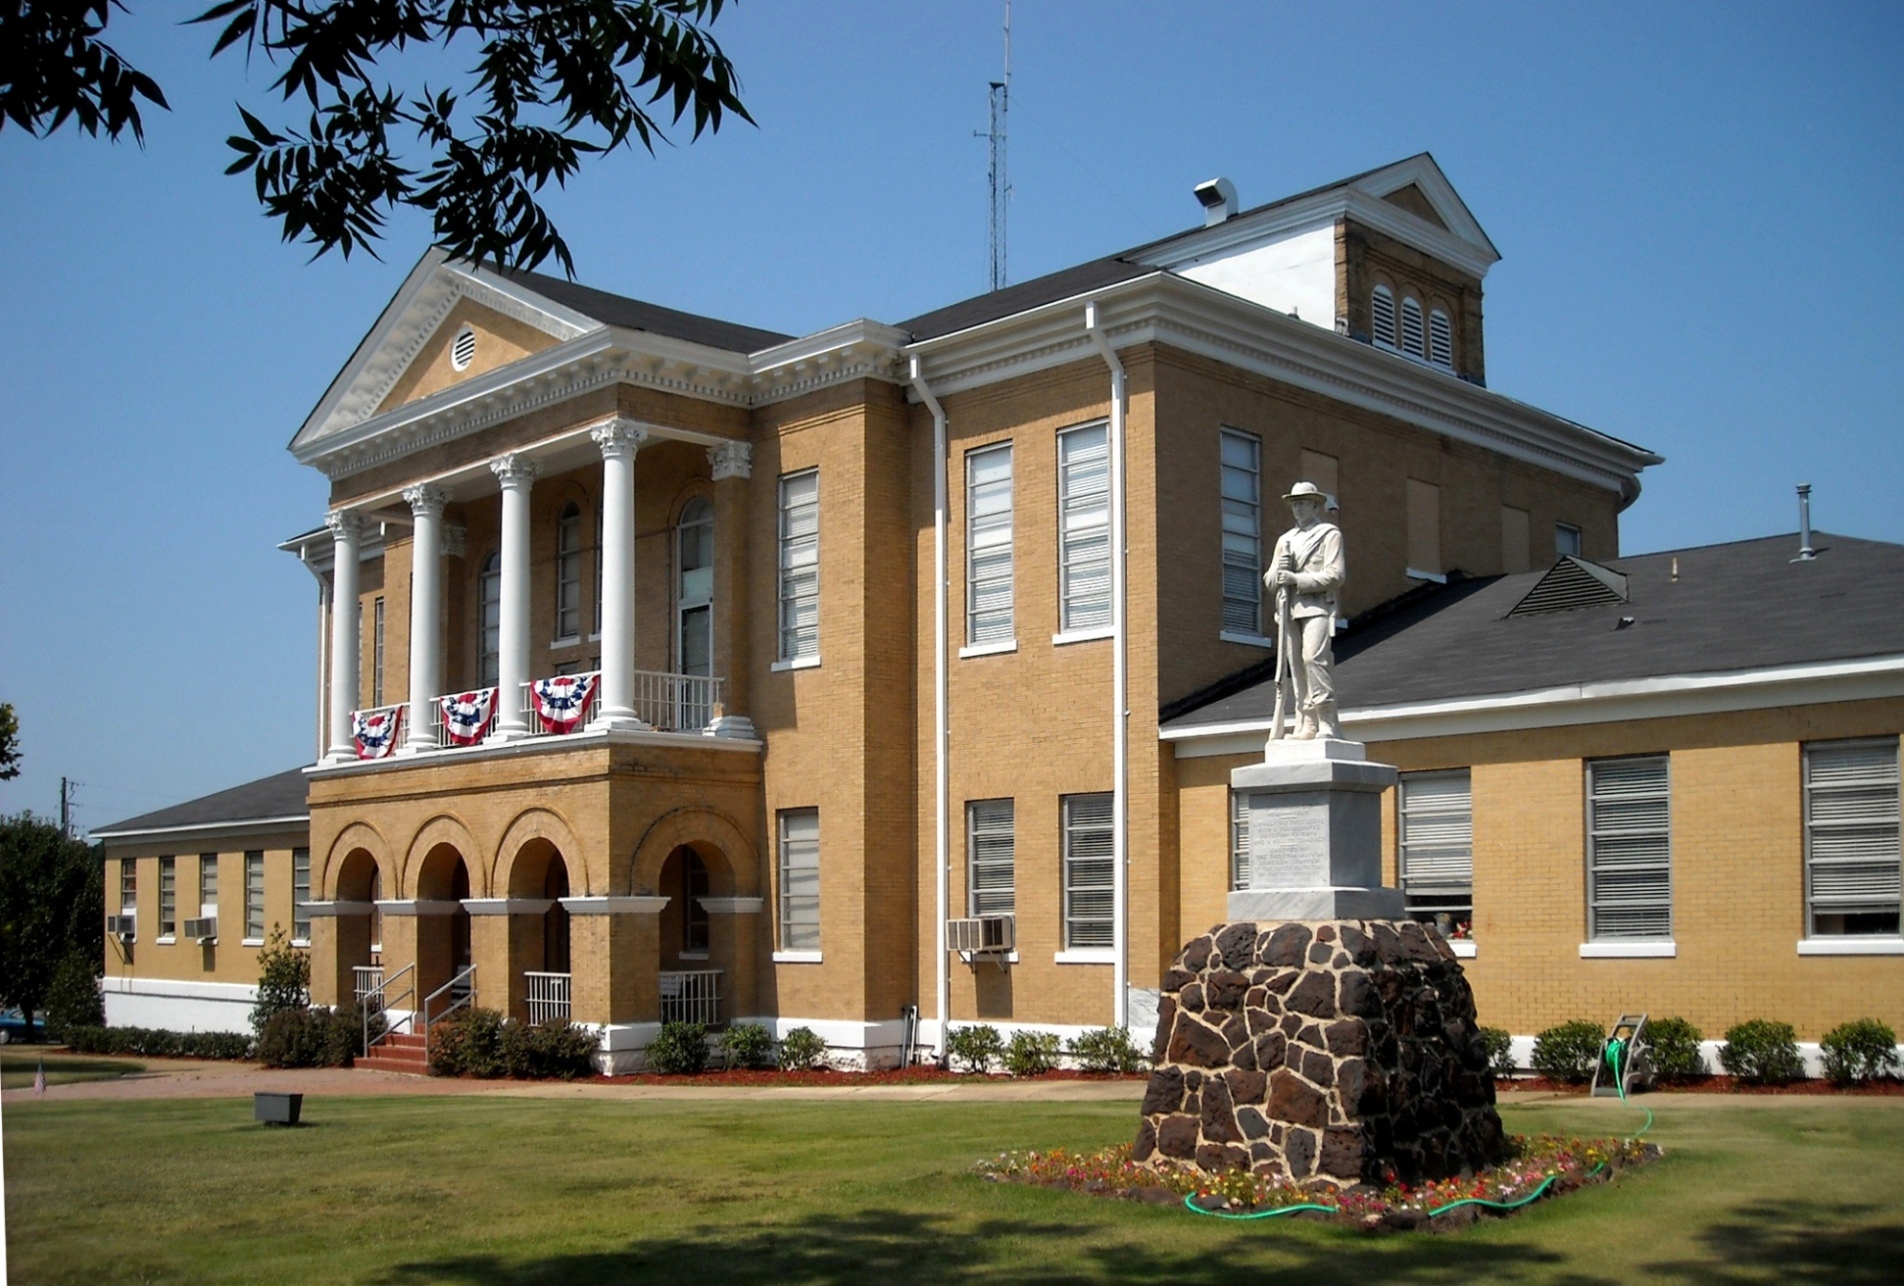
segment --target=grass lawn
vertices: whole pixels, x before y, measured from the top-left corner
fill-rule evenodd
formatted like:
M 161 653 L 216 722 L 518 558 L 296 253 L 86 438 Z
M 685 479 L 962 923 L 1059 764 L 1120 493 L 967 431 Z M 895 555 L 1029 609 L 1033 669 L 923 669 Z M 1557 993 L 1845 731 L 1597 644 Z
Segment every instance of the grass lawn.
M 15 1047 L 0 1053 L 0 1089 L 30 1088 L 43 1058 L 48 1086 L 85 1081 L 109 1080 L 143 1070 L 142 1064 L 121 1059 L 99 1059 L 60 1054 L 43 1054 L 32 1049 Z
M 305 1100 L 306 1129 L 254 1126 L 247 1100 L 10 1103 L 6 1109 L 5 1166 L 10 1262 L 15 1282 L 443 1282 L 485 1286 L 554 1286 L 638 1282 L 1133 1282 L 1186 1284 L 1265 1281 L 1264 1273 L 1295 1272 L 1301 1282 L 1724 1282 L 1826 1281 L 1839 1286 L 1897 1282 L 1904 1259 L 1904 1109 L 1877 1102 L 1725 1110 L 1652 1099 L 1666 1160 L 1618 1181 L 1454 1236 L 1378 1236 L 1303 1224 L 1217 1222 L 1181 1211 L 971 1179 L 970 1162 L 1006 1147 L 1096 1147 L 1134 1133 L 1135 1108 L 1116 1104 L 679 1102 L 397 1097 Z M 1630 1116 L 1563 1105 L 1509 1109 L 1510 1130 L 1607 1133 Z

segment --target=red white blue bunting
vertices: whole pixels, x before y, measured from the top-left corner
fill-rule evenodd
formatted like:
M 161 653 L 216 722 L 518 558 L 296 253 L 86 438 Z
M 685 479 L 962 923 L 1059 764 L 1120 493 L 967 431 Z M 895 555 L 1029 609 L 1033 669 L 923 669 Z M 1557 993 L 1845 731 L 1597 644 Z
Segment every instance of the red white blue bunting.
M 596 690 L 599 674 L 591 673 L 583 675 L 563 676 L 533 681 L 530 686 L 534 711 L 544 731 L 557 734 L 572 732 L 579 726 Z
M 402 704 L 352 713 L 352 731 L 358 757 L 362 759 L 377 759 L 389 756 L 396 748 L 404 710 Z
M 487 735 L 494 718 L 497 688 L 491 687 L 475 691 L 439 697 L 445 738 L 451 744 L 461 746 L 477 744 Z

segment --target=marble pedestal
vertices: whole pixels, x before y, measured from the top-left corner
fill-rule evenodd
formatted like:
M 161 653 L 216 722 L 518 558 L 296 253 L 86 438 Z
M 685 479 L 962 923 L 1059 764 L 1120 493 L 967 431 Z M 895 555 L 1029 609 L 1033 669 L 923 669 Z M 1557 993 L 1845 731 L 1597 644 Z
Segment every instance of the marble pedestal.
M 1406 918 L 1401 891 L 1382 887 L 1381 793 L 1398 781 L 1395 767 L 1368 762 L 1362 743 L 1335 739 L 1269 741 L 1265 761 L 1233 770 L 1231 788 L 1247 797 L 1250 870 L 1249 887 L 1229 893 L 1228 910 L 1230 921 L 1316 921 L 1340 919 L 1395 920 Z

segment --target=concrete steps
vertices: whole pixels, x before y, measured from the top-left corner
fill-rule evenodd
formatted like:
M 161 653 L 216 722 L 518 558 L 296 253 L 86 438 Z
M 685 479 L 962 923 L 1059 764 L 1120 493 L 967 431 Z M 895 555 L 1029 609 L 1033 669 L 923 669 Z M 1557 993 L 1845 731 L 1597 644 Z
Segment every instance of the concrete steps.
M 358 1068 L 418 1075 L 428 1075 L 427 1038 L 423 1035 L 397 1032 L 390 1035 L 373 1047 L 370 1055 L 356 1058 L 354 1065 Z

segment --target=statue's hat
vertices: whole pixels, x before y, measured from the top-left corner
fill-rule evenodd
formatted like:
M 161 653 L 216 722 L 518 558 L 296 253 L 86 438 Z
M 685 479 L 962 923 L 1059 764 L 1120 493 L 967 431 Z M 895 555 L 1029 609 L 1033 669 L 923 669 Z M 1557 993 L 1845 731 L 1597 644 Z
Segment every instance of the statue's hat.
M 1318 488 L 1316 484 L 1307 480 L 1296 482 L 1293 486 L 1291 492 L 1282 497 L 1286 502 L 1298 499 L 1311 499 L 1326 507 L 1330 498 Z

